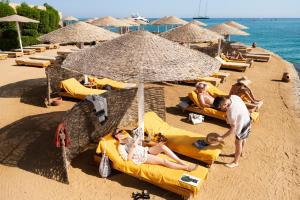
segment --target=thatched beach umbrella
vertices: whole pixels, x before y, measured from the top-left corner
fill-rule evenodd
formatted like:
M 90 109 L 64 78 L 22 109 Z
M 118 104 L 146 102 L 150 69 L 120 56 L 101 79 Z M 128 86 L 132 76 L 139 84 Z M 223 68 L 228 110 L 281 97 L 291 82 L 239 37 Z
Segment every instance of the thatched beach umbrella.
M 250 35 L 248 33 L 233 27 L 226 24 L 220 24 L 218 25 L 214 25 L 216 26 L 209 27 L 209 29 L 220 34 L 221 35 L 227 36 L 234 35 L 239 35 L 246 36 Z
M 159 26 L 162 25 L 166 25 L 166 29 L 167 29 L 167 25 L 184 25 L 188 23 L 188 22 L 179 18 L 175 16 L 167 16 L 169 17 L 164 17 L 160 19 L 156 20 L 151 23 L 153 25 L 157 25 L 158 27 L 158 33 L 159 31 Z
M 69 25 L 39 37 L 38 39 L 43 42 L 48 43 L 62 43 L 60 44 L 89 42 L 100 41 L 105 41 L 113 39 L 119 36 L 119 34 L 115 33 L 99 27 L 83 22 L 77 22 L 79 23 Z
M 128 26 L 128 24 L 110 16 L 105 17 L 101 18 L 100 18 L 91 22 L 91 24 L 98 26 L 107 27 L 111 26 L 116 27 L 124 27 Z
M 199 26 L 207 26 L 207 24 L 197 20 L 194 20 L 190 22 L 192 23 Z
M 246 36 L 250 35 L 248 33 L 233 27 L 226 24 L 220 24 L 209 28 L 209 29 L 218 33 L 221 35 L 226 36 L 224 37 L 228 39 L 229 42 L 230 38 L 230 35 L 237 35 Z M 221 45 L 222 40 L 219 40 L 218 55 L 220 55 Z
M 121 21 L 128 24 L 128 26 L 138 26 L 141 24 L 136 23 L 135 20 L 133 20 L 126 18 L 123 18 L 118 20 L 122 20 Z
M 218 33 L 212 31 L 198 26 L 191 22 L 185 25 L 168 31 L 161 34 L 159 35 L 167 39 L 175 42 L 186 43 L 192 43 L 207 42 L 218 41 L 218 39 L 223 39 L 223 36 L 218 34 Z
M 146 31 L 142 30 L 130 33 L 88 49 L 83 50 L 69 55 L 63 63 L 62 67 L 70 70 L 99 77 L 105 77 L 115 80 L 139 83 L 138 95 L 139 99 L 139 127 L 143 135 L 144 101 L 144 82 L 154 82 L 197 79 L 198 77 L 210 75 L 219 69 L 220 64 L 217 60 L 197 51 L 189 49 L 178 44 Z
M 23 54 L 23 48 L 22 43 L 20 30 L 19 23 L 39 23 L 39 21 L 28 18 L 18 15 L 12 15 L 8 16 L 0 18 L 0 22 L 16 22 L 16 24 L 19 40 L 20 47 Z
M 241 30 L 248 29 L 248 27 L 234 21 L 229 21 L 224 23 L 226 24 L 233 27 Z
M 69 17 L 66 17 L 62 20 L 65 21 L 79 21 L 79 19 L 75 17 L 71 16 L 67 16 Z

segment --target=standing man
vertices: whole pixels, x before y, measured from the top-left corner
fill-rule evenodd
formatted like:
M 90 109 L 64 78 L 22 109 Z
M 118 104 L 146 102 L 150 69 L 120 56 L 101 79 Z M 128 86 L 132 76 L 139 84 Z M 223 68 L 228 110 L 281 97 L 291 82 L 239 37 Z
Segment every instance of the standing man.
M 236 137 L 235 142 L 235 151 L 234 160 L 230 163 L 226 164 L 227 167 L 231 168 L 238 167 L 239 164 L 238 161 L 242 153 L 245 146 L 246 140 L 248 137 L 250 133 L 251 125 L 251 121 L 250 114 L 245 104 L 240 97 L 239 97 L 235 95 L 231 95 L 230 97 L 216 97 L 213 104 L 215 108 L 216 108 L 222 111 L 226 112 L 227 118 L 227 122 L 230 126 L 230 129 L 222 136 L 217 139 L 220 141 L 222 141 L 227 137 L 232 134 L 235 134 Z

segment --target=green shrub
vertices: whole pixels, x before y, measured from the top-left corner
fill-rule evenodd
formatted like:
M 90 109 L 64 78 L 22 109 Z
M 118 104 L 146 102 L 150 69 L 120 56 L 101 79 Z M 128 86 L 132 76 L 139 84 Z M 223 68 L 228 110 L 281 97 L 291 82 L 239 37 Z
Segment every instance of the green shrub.
M 0 2 L 0 17 L 3 17 L 15 14 L 15 12 L 13 8 L 11 7 L 6 3 L 4 3 Z M 2 31 L 10 29 L 15 29 L 15 24 L 14 22 L 10 23 L 5 23 L 1 22 L 0 25 L 0 31 Z
M 17 39 L 18 38 L 18 34 L 16 30 L 8 29 L 9 30 L 4 30 L 2 34 L 3 39 L 4 38 L 13 39 Z
M 36 20 L 40 21 L 40 12 L 38 8 L 36 7 L 32 8 L 27 5 L 26 3 L 22 3 L 21 5 L 17 6 L 17 8 L 16 9 L 18 14 L 22 16 Z M 25 23 L 21 25 L 22 29 L 22 30 L 27 29 L 33 29 L 38 30 L 38 23 Z
M 56 30 L 59 26 L 60 17 L 58 11 L 46 3 L 44 5 L 46 8 L 47 13 L 48 11 L 49 17 L 49 28 L 52 30 L 50 31 Z
M 49 26 L 49 13 L 47 11 L 41 10 L 40 13 L 40 21 L 39 25 L 38 30 L 40 33 L 47 33 L 51 31 L 51 30 Z
M 32 36 L 37 37 L 38 35 L 38 31 L 34 29 L 25 29 L 22 31 L 22 35 L 27 36 Z
M 39 44 L 40 42 L 35 38 L 37 37 L 29 36 L 24 36 L 20 37 L 22 38 L 22 43 L 24 47 L 26 46 L 30 46 L 35 44 Z
M 19 44 L 17 39 L 4 38 L 0 38 L 0 50 L 9 50 L 14 49 L 19 47 Z

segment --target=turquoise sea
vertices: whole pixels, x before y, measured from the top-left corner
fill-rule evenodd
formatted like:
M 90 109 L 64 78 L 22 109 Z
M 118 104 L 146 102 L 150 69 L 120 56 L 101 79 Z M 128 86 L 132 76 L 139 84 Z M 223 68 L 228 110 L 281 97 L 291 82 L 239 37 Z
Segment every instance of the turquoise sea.
M 258 46 L 269 50 L 279 55 L 290 62 L 294 64 L 295 67 L 300 75 L 300 19 L 276 18 L 265 18 L 261 19 L 255 18 L 236 18 L 232 19 L 228 18 L 212 18 L 214 19 L 202 20 L 202 21 L 210 26 L 232 20 L 236 21 L 250 28 L 246 30 L 251 35 L 246 37 L 242 36 L 232 36 L 230 40 L 236 41 L 240 41 L 249 45 L 250 45 L 255 41 Z M 148 25 L 143 28 L 150 31 L 157 31 L 157 26 Z M 165 26 L 160 26 L 160 32 L 165 31 Z M 193 20 L 190 18 L 184 18 L 185 20 L 189 21 Z M 154 21 L 154 18 L 149 19 Z

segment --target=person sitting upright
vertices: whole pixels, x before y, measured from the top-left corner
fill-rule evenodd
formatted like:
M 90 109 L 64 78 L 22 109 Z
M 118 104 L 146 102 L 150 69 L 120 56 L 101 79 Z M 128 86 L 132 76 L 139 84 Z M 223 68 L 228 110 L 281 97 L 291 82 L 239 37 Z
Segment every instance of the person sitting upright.
M 208 83 L 203 82 L 199 82 L 195 85 L 196 89 L 196 90 L 198 97 L 199 100 L 201 105 L 204 107 L 212 107 L 214 101 L 214 97 L 211 96 L 207 91 L 208 87 L 210 87 L 206 84 Z
M 146 164 L 157 165 L 161 165 L 169 168 L 181 170 L 192 171 L 196 170 L 197 165 L 188 165 L 184 163 L 181 159 L 166 146 L 165 146 L 163 142 L 157 143 L 150 147 L 145 147 L 140 144 L 141 143 L 139 139 L 134 140 L 131 136 L 124 134 L 123 130 L 116 128 L 112 135 L 119 142 L 118 149 L 119 153 L 123 160 L 128 161 L 130 160 L 137 165 L 145 163 Z M 175 162 L 170 161 L 167 159 L 157 156 L 161 153 L 163 153 L 174 160 Z
M 246 76 L 240 77 L 242 78 L 237 79 L 237 83 L 233 84 L 230 91 L 230 95 L 236 95 L 242 98 L 245 102 L 250 112 L 257 111 L 259 110 L 263 103 L 263 101 L 261 100 L 257 100 L 254 96 L 249 86 L 251 84 L 251 80 L 249 80 Z

